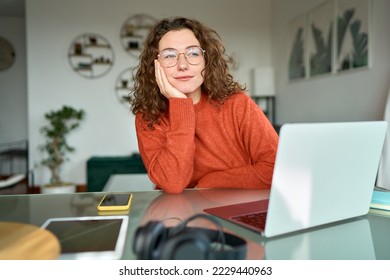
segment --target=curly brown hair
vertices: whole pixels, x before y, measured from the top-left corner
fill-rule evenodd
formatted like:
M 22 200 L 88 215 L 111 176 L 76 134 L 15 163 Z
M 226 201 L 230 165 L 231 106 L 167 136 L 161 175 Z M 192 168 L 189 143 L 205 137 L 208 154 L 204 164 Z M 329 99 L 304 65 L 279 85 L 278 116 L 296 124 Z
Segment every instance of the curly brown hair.
M 149 128 L 153 128 L 153 124 L 158 123 L 160 117 L 167 112 L 168 104 L 168 100 L 161 94 L 155 78 L 154 61 L 158 54 L 158 46 L 159 42 L 164 35 L 170 31 L 175 30 L 188 29 L 192 31 L 199 42 L 201 47 L 205 50 L 205 67 L 202 73 L 204 77 L 204 81 L 202 85 L 202 92 L 207 93 L 209 101 L 217 106 L 221 104 L 231 95 L 247 88 L 235 81 L 229 71 L 229 66 L 234 65 L 234 60 L 225 53 L 225 48 L 222 43 L 219 34 L 214 30 L 204 25 L 197 20 L 180 17 L 163 19 L 154 26 L 146 38 L 143 50 L 140 56 L 140 61 L 138 66 L 134 69 L 133 76 L 134 84 L 133 89 L 129 96 L 132 114 L 142 113 L 142 117 L 148 124 Z

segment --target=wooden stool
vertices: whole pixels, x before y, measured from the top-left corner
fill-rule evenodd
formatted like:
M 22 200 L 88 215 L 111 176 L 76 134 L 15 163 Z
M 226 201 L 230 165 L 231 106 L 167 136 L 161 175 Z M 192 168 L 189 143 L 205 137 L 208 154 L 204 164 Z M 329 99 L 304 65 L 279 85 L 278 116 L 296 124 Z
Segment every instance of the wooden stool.
M 47 230 L 34 225 L 11 222 L 0 222 L 0 259 L 5 260 L 40 260 L 57 259 L 61 251 L 61 247 L 57 238 L 54 234 Z

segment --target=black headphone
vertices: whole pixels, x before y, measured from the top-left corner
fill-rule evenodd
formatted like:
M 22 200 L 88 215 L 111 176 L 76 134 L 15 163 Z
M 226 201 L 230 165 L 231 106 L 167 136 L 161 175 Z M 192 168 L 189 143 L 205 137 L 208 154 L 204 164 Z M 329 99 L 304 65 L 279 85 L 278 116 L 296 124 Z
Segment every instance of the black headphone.
M 197 214 L 190 217 L 175 227 L 166 228 L 161 221 L 151 221 L 141 227 L 137 228 L 133 244 L 133 252 L 137 255 L 138 259 L 147 260 L 187 260 L 191 259 L 202 260 L 228 260 L 245 259 L 247 248 L 245 240 L 234 235 L 224 232 L 221 225 L 218 220 L 211 216 L 203 214 Z M 218 230 L 194 227 L 185 227 L 189 222 L 198 218 L 204 218 L 209 220 L 218 226 Z

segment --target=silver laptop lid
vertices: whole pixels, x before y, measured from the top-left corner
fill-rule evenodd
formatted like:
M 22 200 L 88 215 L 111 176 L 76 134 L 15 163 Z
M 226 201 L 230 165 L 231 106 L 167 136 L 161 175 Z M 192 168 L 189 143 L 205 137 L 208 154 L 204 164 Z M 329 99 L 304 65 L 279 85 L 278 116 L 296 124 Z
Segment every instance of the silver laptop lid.
M 383 121 L 373 122 L 349 122 L 327 123 L 286 124 L 281 128 L 270 197 L 265 232 L 265 236 L 269 237 L 312 227 L 366 214 L 368 211 L 384 141 L 387 123 Z

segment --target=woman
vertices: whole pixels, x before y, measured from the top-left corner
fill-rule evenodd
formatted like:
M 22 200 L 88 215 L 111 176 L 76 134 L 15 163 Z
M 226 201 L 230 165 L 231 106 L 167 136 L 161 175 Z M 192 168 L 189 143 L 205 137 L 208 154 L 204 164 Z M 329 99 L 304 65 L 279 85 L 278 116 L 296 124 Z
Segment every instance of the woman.
M 184 18 L 164 19 L 156 24 L 146 39 L 134 79 L 134 87 L 131 100 L 131 108 L 136 117 L 136 127 L 139 150 L 151 180 L 164 191 L 170 193 L 180 193 L 186 188 L 196 187 L 203 188 L 269 188 L 271 183 L 278 138 L 274 129 L 259 107 L 244 93 L 245 87 L 234 81 L 228 67 L 231 60 L 225 53 L 225 49 L 217 33 L 196 20 Z

